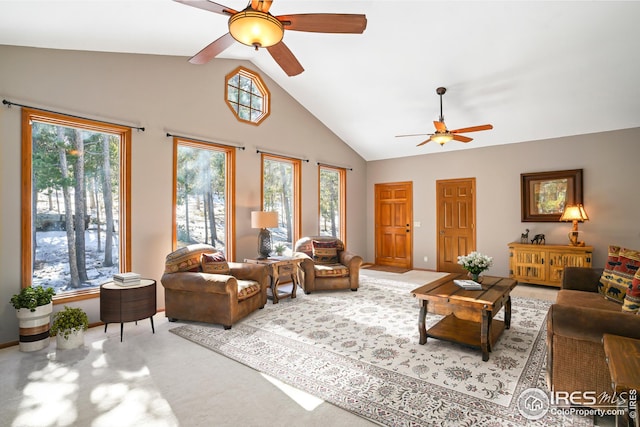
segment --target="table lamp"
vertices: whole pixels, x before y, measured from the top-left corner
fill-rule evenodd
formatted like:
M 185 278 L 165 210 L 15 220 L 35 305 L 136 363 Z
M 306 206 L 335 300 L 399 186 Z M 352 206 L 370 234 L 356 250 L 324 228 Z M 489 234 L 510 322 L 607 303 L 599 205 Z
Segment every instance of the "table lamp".
M 572 221 L 573 225 L 572 230 L 568 234 L 571 246 L 585 246 L 584 241 L 578 242 L 578 222 L 582 222 L 590 220 L 582 204 L 576 204 L 574 205 L 566 205 L 564 210 L 560 218 L 560 221 L 566 221 L 564 222 Z
M 272 249 L 271 233 L 267 228 L 275 228 L 278 224 L 278 212 L 254 211 L 251 214 L 251 227 L 261 229 L 258 235 L 258 259 L 267 259 Z

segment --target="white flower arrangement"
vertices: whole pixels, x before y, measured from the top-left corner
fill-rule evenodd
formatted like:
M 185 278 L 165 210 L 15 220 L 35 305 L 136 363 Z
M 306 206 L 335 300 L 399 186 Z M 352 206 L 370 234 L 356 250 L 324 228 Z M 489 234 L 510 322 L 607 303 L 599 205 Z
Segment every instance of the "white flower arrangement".
M 474 251 L 469 254 L 465 256 L 458 256 L 458 264 L 462 266 L 466 270 L 472 274 L 479 274 L 491 267 L 493 263 L 493 258 L 482 254 L 478 252 Z

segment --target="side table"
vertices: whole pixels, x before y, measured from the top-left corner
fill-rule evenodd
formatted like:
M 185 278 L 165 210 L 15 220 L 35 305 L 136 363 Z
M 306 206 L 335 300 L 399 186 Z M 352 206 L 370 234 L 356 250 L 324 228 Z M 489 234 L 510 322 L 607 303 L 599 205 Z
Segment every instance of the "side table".
M 296 291 L 299 284 L 298 277 L 298 273 L 299 265 L 302 260 L 301 258 L 283 257 L 270 257 L 263 259 L 245 259 L 244 262 L 248 263 L 263 264 L 268 266 L 271 280 L 270 291 L 270 296 L 268 292 L 268 297 L 272 298 L 273 304 L 277 304 L 281 298 L 289 297 L 296 298 Z M 291 292 L 285 292 L 278 289 L 282 284 L 281 279 L 289 277 L 292 280 L 292 288 Z
M 123 323 L 128 322 L 141 320 L 147 318 L 151 320 L 152 333 L 155 333 L 153 317 L 156 313 L 156 281 L 151 279 L 140 279 L 140 284 L 124 286 L 118 285 L 112 281 L 104 283 L 100 287 L 100 318 L 105 324 L 105 333 L 109 323 L 120 323 L 120 340 L 122 343 L 123 335 Z
M 631 338 L 607 334 L 603 334 L 603 341 L 604 350 L 612 382 L 612 387 L 616 394 L 624 398 L 625 402 L 618 405 L 618 409 L 625 409 L 625 415 L 616 414 L 616 426 L 628 426 L 632 425 L 639 426 L 637 403 L 638 399 L 638 392 L 640 389 L 640 340 Z

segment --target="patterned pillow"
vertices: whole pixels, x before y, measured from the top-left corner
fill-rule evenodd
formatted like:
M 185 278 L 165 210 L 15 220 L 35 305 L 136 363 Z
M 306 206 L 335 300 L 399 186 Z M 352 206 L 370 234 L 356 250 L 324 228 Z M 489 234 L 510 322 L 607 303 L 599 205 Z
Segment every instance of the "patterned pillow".
M 640 314 L 640 268 L 634 276 L 632 280 L 631 286 L 626 290 L 626 294 L 624 299 L 624 303 L 622 309 L 623 311 L 636 312 Z
M 260 292 L 261 290 L 260 284 L 254 281 L 248 280 L 237 280 L 238 284 L 238 301 L 242 301 L 251 297 L 256 294 Z
M 631 288 L 633 279 L 637 272 L 640 266 L 640 251 L 624 248 L 620 250 L 618 262 L 611 273 L 611 279 L 609 282 L 609 287 L 606 292 L 606 298 L 622 303 L 623 303 L 626 295 L 627 289 Z
M 230 269 L 223 252 L 217 252 L 213 253 L 202 253 L 202 271 L 205 273 L 219 274 L 223 274 L 227 275 L 230 274 Z
M 337 244 L 335 241 L 321 241 L 313 240 L 313 259 L 315 263 L 322 264 L 333 264 L 338 263 Z
M 180 248 L 166 256 L 165 265 L 165 273 L 188 272 L 197 272 L 201 271 L 201 253 L 207 253 L 216 252 L 216 249 L 212 246 L 204 244 L 194 244 Z
M 599 293 L 606 297 L 610 284 L 613 279 L 613 269 L 618 265 L 619 261 L 619 257 L 620 247 L 618 246 L 610 245 L 608 248 L 608 257 L 602 274 L 599 282 L 598 289 Z

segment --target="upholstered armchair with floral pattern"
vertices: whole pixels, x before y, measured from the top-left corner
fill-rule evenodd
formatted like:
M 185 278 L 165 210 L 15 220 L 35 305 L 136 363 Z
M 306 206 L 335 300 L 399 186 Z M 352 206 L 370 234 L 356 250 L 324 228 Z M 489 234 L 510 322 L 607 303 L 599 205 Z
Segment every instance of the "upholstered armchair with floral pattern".
M 195 244 L 180 248 L 167 256 L 165 263 L 165 272 L 160 280 L 165 290 L 165 312 L 170 321 L 182 320 L 221 324 L 228 330 L 235 323 L 266 304 L 267 299 L 268 273 L 265 265 L 227 262 L 223 253 L 208 245 L 202 244 Z
M 302 238 L 294 244 L 294 257 L 303 259 L 300 265 L 303 277 L 301 283 L 306 294 L 319 290 L 350 289 L 357 292 L 359 285 L 359 270 L 363 261 L 362 257 L 345 250 L 342 240 L 328 236 L 311 236 Z

